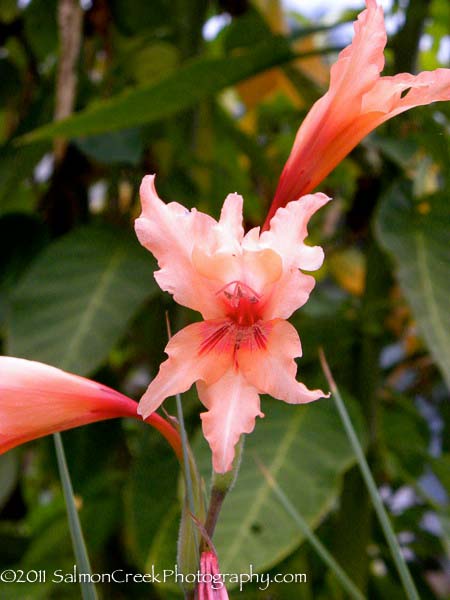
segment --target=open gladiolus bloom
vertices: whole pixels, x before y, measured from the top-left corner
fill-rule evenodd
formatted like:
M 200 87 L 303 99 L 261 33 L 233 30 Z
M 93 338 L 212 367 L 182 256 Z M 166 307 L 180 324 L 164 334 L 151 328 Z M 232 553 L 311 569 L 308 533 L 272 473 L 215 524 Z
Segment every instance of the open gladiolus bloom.
M 354 26 L 355 34 L 352 43 L 341 52 L 337 61 L 331 68 L 330 84 L 328 92 L 314 104 L 299 129 L 290 155 L 280 178 L 274 199 L 266 221 L 266 227 L 277 209 L 313 190 L 367 134 L 387 120 L 413 107 L 450 99 L 450 70 L 441 68 L 430 72 L 423 72 L 416 76 L 406 73 L 390 76 L 380 77 L 385 61 L 383 53 L 387 40 L 382 7 L 377 5 L 376 0 L 366 0 L 367 8 L 359 16 Z
M 214 470 L 224 472 L 231 468 L 236 444 L 241 434 L 252 432 L 256 416 L 261 416 L 259 394 L 264 393 L 293 404 L 310 402 L 324 396 L 321 390 L 309 390 L 295 379 L 297 367 L 294 358 L 301 356 L 301 345 L 296 329 L 285 320 L 298 308 L 306 302 L 315 283 L 313 276 L 302 273 L 301 268 L 310 271 L 320 268 L 323 260 L 322 248 L 304 245 L 309 218 L 330 199 L 323 194 L 309 195 L 279 210 L 272 220 L 270 230 L 260 234 L 259 228 L 252 229 L 245 236 L 242 224 L 242 197 L 231 193 L 226 199 L 218 222 L 209 216 L 195 210 L 189 211 L 177 203 L 166 204 L 159 199 L 154 186 L 154 176 L 146 176 L 141 187 L 142 214 L 135 224 L 139 241 L 156 256 L 160 269 L 154 275 L 161 288 L 171 293 L 177 302 L 201 313 L 205 321 L 190 325 L 179 332 L 171 339 L 166 349 L 169 358 L 163 365 L 140 402 L 139 411 L 145 418 L 153 413 L 167 397 L 186 391 L 196 381 L 200 399 L 209 412 L 201 414 L 204 434 L 212 449 Z
M 0 454 L 18 445 L 46 435 L 102 420 L 121 417 L 139 418 L 137 414 L 137 403 L 131 399 L 110 388 L 96 382 L 41 363 L 10 357 L 0 356 Z M 147 422 L 161 432 L 180 458 L 182 454 L 179 434 L 167 421 L 158 415 L 151 415 Z

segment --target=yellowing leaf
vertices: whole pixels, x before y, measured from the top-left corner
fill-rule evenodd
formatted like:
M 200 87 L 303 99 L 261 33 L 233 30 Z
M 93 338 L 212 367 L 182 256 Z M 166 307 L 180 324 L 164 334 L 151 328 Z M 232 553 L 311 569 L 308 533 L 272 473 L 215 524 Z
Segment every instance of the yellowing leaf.
M 366 266 L 364 256 L 360 251 L 354 248 L 351 248 L 336 252 L 328 258 L 328 267 L 330 272 L 341 287 L 351 294 L 358 296 L 363 294 L 365 286 Z

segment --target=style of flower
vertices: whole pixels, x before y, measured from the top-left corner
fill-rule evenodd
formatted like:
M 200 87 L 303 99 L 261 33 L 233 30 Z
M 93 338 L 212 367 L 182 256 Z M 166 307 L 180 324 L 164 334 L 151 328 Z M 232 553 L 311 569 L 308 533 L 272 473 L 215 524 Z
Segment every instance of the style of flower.
M 219 221 L 194 209 L 190 211 L 175 202 L 166 205 L 158 196 L 154 184 L 154 176 L 145 176 L 141 186 L 142 215 L 136 220 L 135 228 L 140 242 L 157 258 L 160 270 L 155 273 L 156 280 L 162 289 L 171 293 L 177 302 L 201 313 L 204 321 L 189 325 L 172 337 L 165 350 L 169 357 L 163 364 L 141 400 L 138 411 L 145 418 L 152 414 L 167 397 L 187 391 L 195 381 L 200 399 L 208 411 L 201 414 L 203 432 L 211 447 L 213 455 L 213 466 L 216 472 L 227 472 L 232 466 L 235 445 L 242 434 L 253 431 L 256 416 L 261 416 L 259 394 L 264 393 L 293 404 L 310 402 L 324 396 L 321 390 L 311 391 L 295 379 L 297 368 L 294 358 L 302 355 L 300 340 L 294 327 L 286 321 L 294 311 L 306 302 L 315 284 L 314 277 L 303 273 L 300 269 L 311 271 L 319 268 L 323 261 L 323 249 L 304 245 L 309 218 L 330 199 L 321 193 L 306 196 L 279 210 L 271 221 L 270 230 L 260 234 L 259 228 L 251 229 L 245 236 L 242 224 L 242 197 L 231 193 L 225 200 Z
M 121 417 L 141 418 L 137 415 L 137 403 L 131 399 L 112 389 L 96 382 L 41 363 L 12 357 L 0 356 L 0 454 L 28 441 L 53 433 L 102 420 Z M 182 455 L 181 439 L 175 428 L 159 415 L 153 414 L 146 421 L 158 430 L 167 440 L 181 461 Z
M 281 176 L 265 225 L 269 226 L 270 220 L 278 208 L 312 191 L 368 133 L 389 119 L 411 108 L 437 101 L 450 100 L 450 70 L 442 68 L 427 72 L 423 72 L 416 76 L 407 73 L 380 77 L 385 62 L 383 53 L 387 40 L 382 7 L 377 5 L 376 0 L 366 0 L 366 9 L 359 16 L 354 25 L 355 34 L 352 43 L 340 53 L 337 61 L 331 68 L 329 91 L 315 103 L 298 130 L 292 150 Z

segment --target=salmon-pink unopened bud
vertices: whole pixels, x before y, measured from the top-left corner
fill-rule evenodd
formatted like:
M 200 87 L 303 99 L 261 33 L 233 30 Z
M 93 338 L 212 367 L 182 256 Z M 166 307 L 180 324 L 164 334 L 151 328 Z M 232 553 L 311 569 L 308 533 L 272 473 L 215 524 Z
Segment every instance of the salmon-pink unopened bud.
M 128 417 L 137 418 L 137 402 L 108 387 L 93 381 L 38 362 L 12 357 L 0 356 L 0 454 L 23 443 L 46 435 L 102 420 L 120 417 Z M 160 431 L 171 445 L 180 459 L 182 454 L 180 435 L 165 419 L 155 414 L 146 421 Z
M 220 573 L 217 556 L 213 551 L 206 551 L 201 554 L 200 563 L 199 582 L 197 588 L 197 596 L 198 600 L 228 600 L 229 597 Z
M 450 69 L 439 69 L 423 72 L 416 76 L 406 73 L 382 77 L 380 74 L 384 67 L 384 50 L 387 39 L 382 7 L 374 0 L 366 0 L 366 10 L 360 13 L 354 25 L 355 34 L 352 43 L 341 52 L 336 63 L 332 66 L 329 91 L 314 104 L 298 130 L 292 150 L 279 181 L 274 200 L 270 209 L 265 226 L 269 226 L 270 220 L 278 208 L 314 190 L 317 186 L 368 133 L 389 119 L 411 108 L 437 101 L 450 100 Z

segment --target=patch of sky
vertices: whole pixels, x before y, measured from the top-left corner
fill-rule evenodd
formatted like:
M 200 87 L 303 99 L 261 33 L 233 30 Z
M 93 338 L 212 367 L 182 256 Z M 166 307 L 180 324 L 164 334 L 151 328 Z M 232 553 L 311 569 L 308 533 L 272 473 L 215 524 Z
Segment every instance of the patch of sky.
M 44 183 L 48 181 L 53 173 L 54 167 L 54 155 L 51 153 L 46 153 L 39 162 L 34 169 L 34 178 L 37 183 Z
M 215 15 L 208 19 L 205 23 L 202 30 L 203 38 L 207 41 L 211 41 L 215 39 L 222 29 L 228 25 L 231 22 L 232 18 L 228 13 L 220 13 L 222 14 Z
M 438 52 L 437 57 L 439 62 L 443 65 L 448 67 L 450 64 L 450 35 L 446 35 L 441 38 Z
M 298 13 L 318 24 L 331 24 L 339 19 L 345 10 L 362 10 L 365 5 L 364 0 L 307 0 L 282 0 L 283 7 L 287 13 L 292 12 Z M 388 35 L 394 34 L 402 25 L 405 19 L 403 9 L 407 2 L 400 2 L 400 11 L 390 14 L 393 4 L 393 0 L 379 0 L 386 14 L 385 22 Z M 203 26 L 203 38 L 208 41 L 214 40 L 223 28 L 231 22 L 231 17 L 227 12 L 212 16 Z M 337 27 L 330 36 L 330 42 L 339 45 L 345 46 L 351 41 L 353 34 L 353 25 L 349 23 Z
M 420 51 L 427 51 L 431 49 L 433 45 L 433 38 L 431 35 L 426 33 L 422 35 L 420 39 L 419 46 Z
M 88 199 L 89 209 L 91 213 L 96 214 L 101 213 L 104 209 L 106 205 L 107 193 L 107 184 L 105 180 L 101 180 L 91 185 L 88 191 Z

